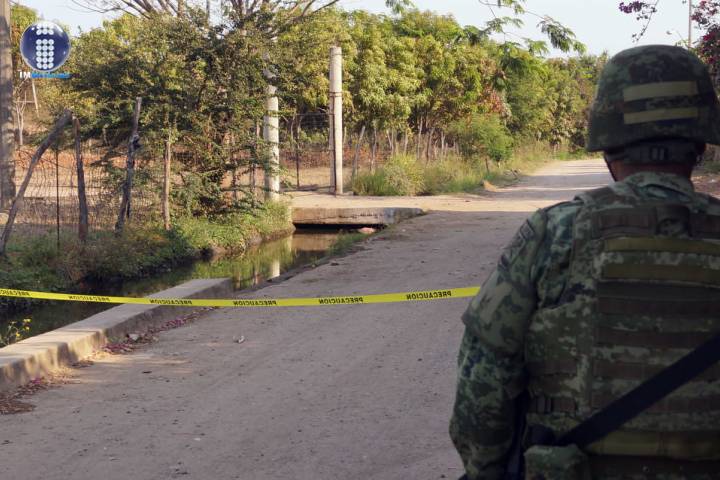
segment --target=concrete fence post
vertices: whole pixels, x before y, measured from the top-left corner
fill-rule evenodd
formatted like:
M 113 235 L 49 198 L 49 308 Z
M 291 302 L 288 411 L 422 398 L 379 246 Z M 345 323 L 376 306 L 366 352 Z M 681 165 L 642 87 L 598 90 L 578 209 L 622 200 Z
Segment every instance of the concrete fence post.
M 279 130 L 279 100 L 277 96 L 277 87 L 269 83 L 267 87 L 266 106 L 266 114 L 264 118 L 263 138 L 269 146 L 269 161 L 264 173 L 265 181 L 265 200 L 278 200 L 280 189 L 280 171 Z
M 343 194 L 343 122 L 342 99 L 342 49 L 338 46 L 331 47 L 330 58 L 330 100 L 332 116 L 331 117 L 331 130 L 333 158 L 332 181 L 335 195 Z

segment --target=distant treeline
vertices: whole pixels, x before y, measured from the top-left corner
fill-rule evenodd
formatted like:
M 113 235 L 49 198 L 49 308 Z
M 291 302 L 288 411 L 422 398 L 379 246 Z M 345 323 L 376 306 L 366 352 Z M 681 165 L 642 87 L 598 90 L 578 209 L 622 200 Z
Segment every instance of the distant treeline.
M 189 8 L 180 15 L 165 13 L 126 14 L 73 38 L 73 52 L 63 70 L 72 74 L 71 80 L 42 82 L 38 87 L 41 107 L 48 121 L 63 108 L 71 108 L 80 119 L 83 135 L 120 148 L 127 141 L 134 97 L 143 97 L 141 128 L 144 148 L 161 155 L 168 142 L 180 146 L 186 209 L 194 213 L 211 212 L 218 207 L 220 183 L 226 173 L 250 162 L 264 163 L 264 149 L 257 136 L 264 112 L 267 83 L 277 85 L 285 136 L 301 140 L 303 124 L 288 119 L 328 109 L 328 66 L 330 46 L 341 45 L 344 55 L 344 120 L 349 134 L 408 152 L 408 142 L 426 159 L 452 142 L 465 153 L 502 161 L 514 145 L 533 141 L 582 149 L 587 113 L 598 73 L 606 57 L 584 56 L 548 60 L 543 42 L 499 42 L 490 38 L 490 32 L 462 26 L 452 17 L 405 8 L 390 16 L 328 8 L 286 22 L 289 12 L 278 10 L 242 14 L 229 8 L 211 22 L 204 10 Z M 35 12 L 24 7 L 13 6 L 14 32 L 20 32 L 37 17 Z M 28 83 L 17 80 L 17 99 L 27 98 Z

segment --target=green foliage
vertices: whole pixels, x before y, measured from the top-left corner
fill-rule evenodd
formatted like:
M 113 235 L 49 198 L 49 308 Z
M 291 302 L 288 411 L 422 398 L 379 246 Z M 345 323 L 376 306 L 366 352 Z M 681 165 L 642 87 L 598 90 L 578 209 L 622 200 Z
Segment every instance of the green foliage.
M 352 190 L 355 195 L 368 196 L 390 196 L 396 193 L 392 193 L 387 185 L 386 176 L 383 170 L 380 169 L 374 172 L 363 172 L 358 174 L 352 182 Z
M 4 332 L 0 331 L 0 348 L 22 340 L 27 335 L 30 330 L 31 319 L 23 319 L 22 322 L 12 321 L 7 324 Z
M 113 282 L 140 277 L 168 269 L 175 265 L 192 259 L 197 254 L 187 240 L 175 232 L 166 232 L 158 228 L 143 227 L 128 229 L 120 236 L 109 233 L 98 234 L 85 248 L 75 244 L 77 251 L 70 259 L 80 259 L 80 273 L 82 280 L 94 283 Z
M 355 180 L 352 187 L 354 192 L 359 195 L 398 196 L 416 195 L 423 190 L 423 168 L 416 160 L 414 156 L 404 155 L 398 155 L 390 158 L 377 172 L 360 174 Z
M 263 238 L 275 237 L 282 234 L 289 233 L 292 229 L 289 210 L 286 204 L 269 202 L 258 207 L 258 211 L 250 213 L 241 213 L 237 212 L 210 218 L 188 216 L 179 218 L 175 221 L 174 228 L 178 236 L 184 239 L 195 250 L 207 254 L 218 251 L 238 253 L 257 243 Z
M 229 172 L 268 166 L 268 145 L 256 138 L 256 127 L 263 116 L 267 84 L 277 86 L 283 123 L 280 131 L 298 141 L 325 143 L 324 134 L 308 138 L 301 124 L 292 120 L 293 115 L 323 111 L 328 103 L 328 51 L 334 44 L 343 48 L 344 110 L 348 132 L 358 132 L 364 128 L 374 143 L 387 137 L 393 144 L 401 135 L 423 145 L 436 145 L 443 136 L 458 141 L 466 157 L 506 162 L 512 144 L 540 141 L 555 145 L 583 146 L 586 114 L 603 58 L 587 56 L 562 60 L 548 60 L 546 43 L 528 40 L 522 43 L 492 41 L 490 34 L 520 21 L 516 17 L 524 11 L 524 1 L 504 0 L 499 4 L 512 10 L 510 17 L 500 17 L 483 28 L 461 26 L 454 17 L 417 9 L 407 0 L 391 0 L 392 16 L 326 7 L 301 18 L 284 2 L 243 15 L 228 7 L 213 24 L 201 9 L 189 8 L 184 15 L 152 14 L 137 16 L 125 14 L 73 39 L 73 54 L 64 68 L 73 75 L 69 81 L 49 83 L 40 98 L 51 114 L 70 107 L 81 120 L 84 138 L 103 138 L 102 148 L 123 147 L 128 137 L 134 97 L 144 98 L 140 124 L 142 143 L 141 157 L 159 159 L 168 138 L 176 145 L 173 168 L 179 184 L 172 192 L 173 211 L 182 217 L 201 216 L 214 217 L 242 210 L 242 206 L 232 201 L 222 185 Z M 382 173 L 358 179 L 360 190 L 363 182 L 372 184 L 371 191 L 417 192 L 422 189 L 411 180 L 400 182 L 392 168 L 403 170 L 409 167 L 391 164 L 389 177 Z M 551 18 L 543 17 L 540 24 L 553 45 L 564 50 L 583 50 L 571 32 Z M 28 22 L 35 13 L 25 9 L 17 21 Z M 122 173 L 122 169 L 107 163 L 109 173 Z M 121 175 L 112 177 L 116 187 Z
M 447 193 L 471 192 L 480 188 L 487 177 L 487 173 L 485 168 L 481 168 L 476 162 L 468 162 L 459 157 L 451 156 L 428 166 L 424 172 L 424 185 L 423 194 L 432 195 Z
M 30 8 L 21 5 L 13 4 L 11 7 L 11 33 L 12 55 L 13 72 L 16 74 L 21 70 L 25 70 L 29 69 L 22 59 L 20 51 L 20 39 L 25 29 L 38 20 L 38 16 L 36 11 Z
M 515 182 L 522 173 L 530 171 L 550 159 L 571 159 L 586 155 L 583 151 L 572 151 L 565 148 L 551 147 L 543 142 L 530 142 L 517 147 L 511 156 L 500 163 L 492 163 L 487 167 L 478 162 L 452 155 L 422 167 L 415 162 L 412 171 L 417 187 L 413 194 L 392 185 L 403 182 L 393 177 L 408 176 L 408 170 L 402 170 L 392 166 L 388 172 L 386 164 L 373 173 L 360 173 L 353 184 L 353 190 L 356 195 L 387 196 L 402 195 L 434 195 L 446 193 L 473 192 L 483 188 L 487 183 L 504 184 Z
M 120 237 L 111 232 L 93 233 L 85 245 L 80 244 L 73 233 L 65 232 L 61 239 L 61 250 L 57 248 L 56 237 L 50 234 L 28 238 L 14 237 L 8 248 L 8 257 L 0 260 L 0 285 L 6 288 L 45 291 L 77 291 L 84 284 L 101 285 L 105 283 L 134 279 L 164 271 L 208 253 L 217 251 L 239 253 L 263 240 L 288 234 L 293 229 L 287 205 L 279 203 L 267 203 L 254 212 L 216 217 L 210 220 L 203 217 L 181 218 L 170 232 L 153 226 L 129 226 Z M 0 298 L 0 311 L 16 310 L 28 306 L 27 299 Z
M 505 160 L 511 155 L 513 140 L 508 130 L 497 115 L 487 114 L 489 115 L 474 115 L 465 120 L 461 120 L 452 124 L 450 128 L 451 135 L 457 141 L 461 151 L 466 158 L 477 161 L 484 159 L 490 159 L 497 162 Z
M 181 18 L 159 15 L 136 17 L 128 14 L 104 23 L 104 27 L 84 33 L 74 40 L 73 53 L 65 68 L 73 75 L 69 81 L 60 83 L 46 101 L 52 112 L 71 107 L 81 121 L 84 137 L 105 139 L 109 148 L 127 142 L 135 96 L 144 98 L 140 121 L 144 147 L 140 155 L 158 158 L 162 153 L 167 138 L 182 142 L 182 154 L 175 157 L 176 169 L 183 173 L 188 186 L 183 194 L 175 196 L 181 211 L 193 215 L 224 214 L 230 207 L 219 185 L 226 173 L 251 163 L 262 164 L 266 154 L 255 138 L 255 123 L 263 114 L 266 81 L 262 73 L 266 63 L 262 60 L 263 37 L 245 29 L 224 30 L 222 26 L 208 28 L 204 16 L 193 10 L 191 14 Z
M 354 193 L 358 195 L 390 196 L 432 195 L 442 193 L 470 191 L 477 189 L 486 177 L 486 172 L 475 163 L 466 161 L 458 157 L 449 157 L 441 161 L 424 166 L 416 162 L 413 156 L 395 156 L 375 172 L 370 172 L 359 174 L 352 186 Z

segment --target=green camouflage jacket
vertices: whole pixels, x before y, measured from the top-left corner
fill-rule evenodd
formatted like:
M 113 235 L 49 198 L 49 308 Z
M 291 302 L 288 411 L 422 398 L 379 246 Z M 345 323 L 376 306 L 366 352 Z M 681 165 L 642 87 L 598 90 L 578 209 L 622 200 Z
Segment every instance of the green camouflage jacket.
M 537 309 L 556 304 L 562 292 L 571 255 L 573 223 L 582 202 L 576 199 L 539 210 L 526 221 L 502 254 L 496 269 L 485 282 L 480 292 L 472 301 L 462 318 L 466 327 L 458 358 L 458 383 L 453 415 L 450 425 L 450 435 L 461 457 L 470 480 L 501 478 L 504 472 L 514 429 L 514 399 L 526 389 L 527 373 L 523 362 L 524 336 L 531 318 Z M 642 172 L 635 174 L 611 187 L 622 188 L 624 183 L 634 185 L 633 192 L 648 199 L 691 203 L 700 197 L 689 180 L 672 174 Z

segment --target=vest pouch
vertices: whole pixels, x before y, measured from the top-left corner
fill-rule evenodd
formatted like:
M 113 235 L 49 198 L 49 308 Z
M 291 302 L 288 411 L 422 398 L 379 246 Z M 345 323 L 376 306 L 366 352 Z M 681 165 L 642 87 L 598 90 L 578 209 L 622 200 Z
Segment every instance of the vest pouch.
M 530 480 L 591 480 L 589 459 L 576 445 L 572 444 L 564 447 L 535 445 L 529 448 L 524 454 L 525 464 L 525 479 Z

